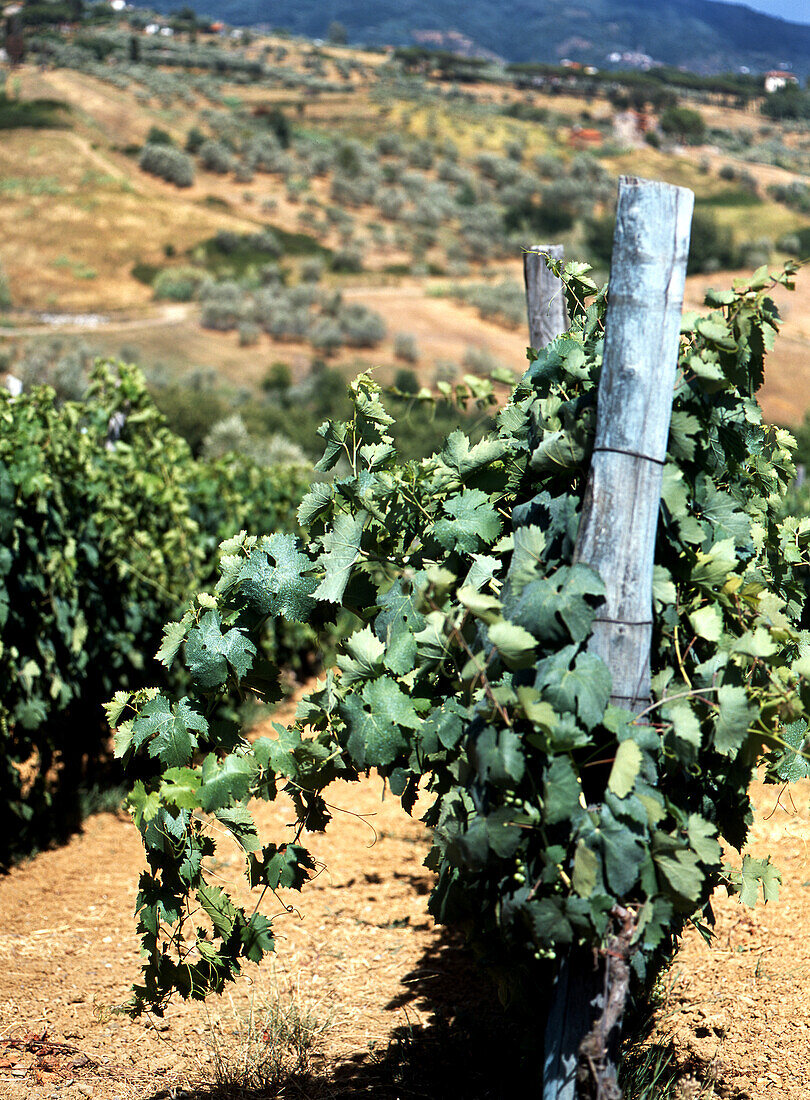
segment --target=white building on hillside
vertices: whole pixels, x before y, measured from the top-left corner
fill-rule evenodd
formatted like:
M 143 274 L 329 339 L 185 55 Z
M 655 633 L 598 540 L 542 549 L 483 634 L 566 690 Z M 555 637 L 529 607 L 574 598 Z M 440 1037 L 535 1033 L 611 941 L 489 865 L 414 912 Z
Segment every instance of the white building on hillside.
M 764 86 L 766 93 L 770 94 L 785 87 L 789 84 L 799 85 L 798 79 L 794 74 L 787 71 L 779 70 L 774 70 L 766 73 Z

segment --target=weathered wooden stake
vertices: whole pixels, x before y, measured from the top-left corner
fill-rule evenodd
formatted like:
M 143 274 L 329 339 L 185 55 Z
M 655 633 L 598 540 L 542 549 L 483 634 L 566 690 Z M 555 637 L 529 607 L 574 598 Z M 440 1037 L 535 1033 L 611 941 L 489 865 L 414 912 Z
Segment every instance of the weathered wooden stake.
M 649 655 L 652 631 L 652 589 L 654 552 L 662 478 L 670 424 L 694 196 L 691 190 L 623 176 L 619 186 L 619 198 L 609 285 L 604 358 L 599 389 L 596 435 L 574 557 L 598 570 L 606 586 L 606 600 L 597 615 L 589 649 L 604 659 L 613 677 L 612 703 L 640 711 L 650 699 Z
M 553 260 L 562 263 L 565 249 L 560 245 L 537 245 L 524 252 L 524 272 L 530 340 L 530 346 L 536 349 L 543 348 L 569 327 L 564 290 L 561 280 L 548 268 L 545 257 L 550 256 Z
M 588 648 L 606 662 L 613 678 L 612 703 L 639 712 L 649 700 L 654 548 L 678 354 L 678 343 L 694 196 L 689 190 L 623 176 L 620 184 L 609 288 L 604 359 L 599 390 L 596 434 L 574 559 L 596 567 L 606 586 L 606 598 L 598 615 Z M 554 983 L 545 1039 L 543 1100 L 574 1100 L 578 1094 L 611 1100 L 621 1095 L 616 1082 L 616 1056 L 629 977 L 625 954 L 632 930 L 625 911 L 617 909 L 615 946 L 624 947 L 625 959 L 595 961 L 592 953 L 574 951 L 561 963 Z M 577 1066 L 587 1060 L 590 1078 L 586 1087 L 577 1084 Z

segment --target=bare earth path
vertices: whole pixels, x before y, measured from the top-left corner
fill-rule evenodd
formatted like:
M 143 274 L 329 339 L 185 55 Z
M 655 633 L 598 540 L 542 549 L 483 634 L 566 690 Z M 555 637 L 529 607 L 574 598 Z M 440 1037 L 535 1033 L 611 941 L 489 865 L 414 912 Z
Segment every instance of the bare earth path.
M 0 1042 L 0 1099 L 5 1100 L 148 1100 L 226 1096 L 200 1088 L 212 1079 L 211 1036 L 231 1044 L 237 1015 L 272 990 L 312 1006 L 318 1019 L 332 1021 L 314 1069 L 330 1083 L 326 1096 L 392 1096 L 382 1075 L 390 1071 L 393 1034 L 398 1028 L 414 1044 L 443 1018 L 458 1019 L 459 1007 L 494 1000 L 433 925 L 425 909 L 431 876 L 422 866 L 427 841 L 420 825 L 405 816 L 394 799 L 380 801 L 381 783 L 374 777 L 357 786 L 335 786 L 330 798 L 339 809 L 326 837 L 314 837 L 312 847 L 324 869 L 300 896 L 288 897 L 299 909 L 276 920 L 277 961 L 244 977 L 232 992 L 203 1006 L 172 1006 L 164 1020 L 131 1021 L 109 1010 L 124 1000 L 139 965 L 131 915 L 141 861 L 139 837 L 125 816 L 99 815 L 66 847 L 43 854 L 0 880 L 0 1040 L 21 1039 L 15 1046 Z M 805 1100 L 810 1093 L 810 945 L 810 865 L 808 857 L 810 783 L 777 803 L 776 789 L 756 787 L 757 816 L 751 843 L 755 854 L 771 853 L 786 879 L 779 903 L 749 911 L 724 897 L 717 897 L 717 938 L 712 948 L 689 934 L 665 982 L 667 993 L 658 1024 L 658 1039 L 674 1042 L 679 1060 L 716 1080 L 712 1095 L 754 1100 Z M 290 811 L 279 802 L 259 810 L 260 826 L 266 836 L 282 839 Z M 464 1100 L 500 1094 L 470 1085 Z M 236 860 L 219 868 L 225 877 L 236 877 Z

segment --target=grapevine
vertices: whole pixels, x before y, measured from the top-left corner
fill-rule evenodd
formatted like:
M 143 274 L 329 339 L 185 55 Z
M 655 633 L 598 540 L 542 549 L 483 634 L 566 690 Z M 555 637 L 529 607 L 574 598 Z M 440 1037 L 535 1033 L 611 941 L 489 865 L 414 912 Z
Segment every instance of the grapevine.
M 639 717 L 609 706 L 610 674 L 585 645 L 604 589 L 597 573 L 572 559 L 594 425 L 606 301 L 582 264 L 565 267 L 572 329 L 541 352 L 529 351 L 530 365 L 490 433 L 474 446 L 462 432 L 451 433 L 440 452 L 420 462 L 398 462 L 379 386 L 366 374 L 352 383 L 353 417 L 323 425 L 324 454 L 317 469 L 334 477 L 314 484 L 297 512 L 306 536 L 240 534 L 222 544 L 219 581 L 166 628 L 158 657 L 166 666 L 183 665 L 192 688 L 181 700 L 154 689 L 119 693 L 107 709 L 119 755 L 157 760 L 160 777 L 136 784 L 129 803 L 148 855 L 136 907 L 146 962 L 129 1009 L 161 1011 L 172 994 L 203 999 L 273 949 L 272 925 L 260 904 L 269 891 L 303 888 L 315 865 L 305 846 L 306 833 L 327 828 L 331 812 L 323 793 L 331 782 L 375 769 L 410 813 L 421 789 L 432 800 L 424 818 L 433 841 L 426 863 L 437 874 L 429 909 L 438 921 L 462 926 L 506 992 L 534 967 L 578 944 L 600 946 L 617 903 L 634 915 L 634 973 L 647 980 L 689 920 L 711 924 L 711 892 L 721 883 L 748 904 L 777 895 L 779 871 L 743 852 L 751 815 L 747 792 L 755 768 L 763 761 L 775 782 L 803 769 L 803 739 L 796 726 L 810 701 L 808 637 L 799 629 L 810 522 L 782 516 L 782 501 L 794 473 L 790 433 L 763 424 L 755 396 L 779 322 L 770 292 L 775 283 L 791 287 L 795 266 L 707 296 L 709 314 L 685 316 L 654 568 L 653 704 Z M 323 631 L 343 610 L 360 620 L 323 678 L 299 706 L 294 724 L 249 743 L 236 721 L 221 721 L 222 704 L 250 693 L 274 699 L 279 677 L 256 643 L 268 619 L 304 623 Z M 222 829 L 240 846 L 255 904 L 242 908 L 210 875 Z M 284 791 L 297 811 L 290 834 L 271 843 L 259 838 L 250 809 L 251 798 L 274 799 Z M 723 861 L 720 840 L 741 853 L 734 864 Z

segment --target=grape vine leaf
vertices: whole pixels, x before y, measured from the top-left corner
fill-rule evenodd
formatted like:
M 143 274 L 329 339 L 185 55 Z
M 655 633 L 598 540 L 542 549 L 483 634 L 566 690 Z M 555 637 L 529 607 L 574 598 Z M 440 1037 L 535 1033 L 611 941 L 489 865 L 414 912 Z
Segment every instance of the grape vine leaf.
M 628 739 L 621 742 L 618 747 L 608 780 L 608 789 L 620 799 L 624 799 L 633 789 L 641 768 L 642 760 L 642 754 L 641 750 L 636 742 Z
M 226 682 L 231 667 L 240 678 L 247 674 L 257 649 L 242 630 L 235 627 L 223 631 L 219 612 L 209 610 L 190 632 L 186 646 L 186 659 L 189 671 L 196 684 L 204 691 L 218 687 Z
M 725 684 L 718 691 L 719 712 L 715 719 L 714 744 L 717 751 L 725 755 L 730 755 L 738 749 L 745 739 L 756 712 L 750 703 L 744 687 Z
M 366 518 L 365 512 L 355 516 L 343 512 L 335 519 L 333 529 L 324 535 L 322 541 L 324 552 L 318 560 L 325 570 L 325 576 L 314 592 L 315 599 L 338 604 L 342 599 L 353 567 L 360 553 L 360 546 Z
M 471 554 L 478 552 L 485 546 L 491 544 L 497 537 L 501 529 L 501 520 L 485 493 L 477 489 L 472 489 L 444 502 L 443 509 L 451 519 L 440 519 L 434 523 L 433 530 L 436 538 L 445 549 L 462 551 Z
M 601 659 L 590 653 L 577 653 L 577 646 L 571 645 L 560 650 L 539 662 L 534 684 L 557 710 L 567 710 L 577 714 L 587 728 L 592 728 L 601 721 L 610 696 L 612 680 L 609 670 Z
M 254 612 L 262 617 L 281 615 L 289 621 L 306 622 L 317 602 L 312 597 L 319 582 L 309 574 L 314 563 L 300 551 L 297 539 L 292 535 L 275 533 L 263 541 L 242 564 L 237 579 L 238 588 Z
M 132 739 L 136 749 L 148 740 L 147 751 L 150 756 L 155 757 L 170 767 L 182 766 L 189 761 L 198 742 L 197 734 L 207 732 L 208 724 L 205 718 L 190 707 L 184 698 L 173 705 L 164 696 L 160 695 L 146 702 L 132 724 Z
M 392 678 L 384 676 L 366 684 L 360 696 L 352 695 L 344 703 L 341 711 L 350 730 L 347 746 L 358 769 L 390 765 L 407 746 L 403 728 L 418 730 L 422 722 L 409 698 Z
M 220 762 L 215 753 L 210 753 L 204 760 L 202 765 L 200 795 L 200 805 L 205 812 L 217 811 L 227 807 L 233 802 L 238 802 L 247 797 L 254 768 L 250 759 L 232 752 Z

